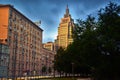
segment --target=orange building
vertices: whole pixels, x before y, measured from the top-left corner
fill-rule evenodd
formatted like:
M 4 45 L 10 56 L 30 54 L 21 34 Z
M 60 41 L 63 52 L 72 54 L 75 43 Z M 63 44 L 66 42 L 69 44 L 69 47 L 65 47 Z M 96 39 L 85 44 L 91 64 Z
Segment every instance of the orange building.
M 6 43 L 8 34 L 8 19 L 9 15 L 8 12 L 9 14 L 9 9 L 5 7 L 5 8 L 2 7 L 0 10 L 0 42 L 2 43 Z M 1 6 L 2 6 L 4 5 L 0 5 Z M 4 16 L 3 17 L 3 15 L 4 15 Z
M 43 31 L 40 27 L 35 24 L 25 16 L 22 14 L 12 6 L 10 5 L 0 5 L 0 43 L 7 44 L 9 48 L 10 52 L 9 50 L 10 57 L 9 62 L 9 77 L 13 77 L 27 75 L 39 75 L 40 73 L 40 69 L 42 68 L 38 67 L 41 65 L 39 63 L 41 62 L 40 59 L 42 52 L 41 54 L 42 46 L 42 31 Z

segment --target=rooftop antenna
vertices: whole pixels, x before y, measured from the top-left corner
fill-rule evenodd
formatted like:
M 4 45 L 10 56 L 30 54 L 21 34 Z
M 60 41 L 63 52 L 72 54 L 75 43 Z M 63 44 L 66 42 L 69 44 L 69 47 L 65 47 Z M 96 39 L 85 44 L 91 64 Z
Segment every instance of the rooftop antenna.
M 34 22 L 37 26 L 40 26 L 41 24 L 41 20 Z

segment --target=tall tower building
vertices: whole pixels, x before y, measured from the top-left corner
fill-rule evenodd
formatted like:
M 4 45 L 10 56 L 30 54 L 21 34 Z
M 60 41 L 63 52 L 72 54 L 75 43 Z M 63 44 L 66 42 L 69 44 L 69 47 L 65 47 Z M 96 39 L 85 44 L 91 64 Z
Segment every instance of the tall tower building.
M 74 20 L 71 18 L 71 14 L 70 16 L 68 5 L 66 8 L 66 11 L 63 18 L 61 20 L 58 28 L 58 32 L 57 41 L 56 45 L 59 47 L 61 47 L 66 48 L 69 44 L 73 42 L 72 33 L 74 26 Z

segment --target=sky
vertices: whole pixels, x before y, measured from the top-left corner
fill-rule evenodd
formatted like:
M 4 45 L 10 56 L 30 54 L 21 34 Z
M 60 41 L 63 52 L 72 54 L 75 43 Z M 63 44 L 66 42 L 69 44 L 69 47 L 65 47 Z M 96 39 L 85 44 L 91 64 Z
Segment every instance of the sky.
M 120 0 L 0 0 L 0 4 L 10 4 L 14 6 L 14 8 L 15 8 L 28 18 L 32 21 L 34 22 L 39 21 L 41 21 L 40 29 L 41 27 L 44 31 L 43 32 L 43 43 L 51 41 L 54 42 L 55 38 L 56 39 L 58 32 L 58 28 L 60 21 L 61 17 L 62 19 L 65 13 L 66 7 L 68 4 L 69 10 L 71 15 L 75 22 L 77 18 L 78 19 L 83 19 L 83 20 L 88 16 L 86 15 L 92 14 L 90 15 L 96 16 L 98 11 L 100 8 L 104 8 L 110 1 L 113 2 L 114 2 L 120 5 Z

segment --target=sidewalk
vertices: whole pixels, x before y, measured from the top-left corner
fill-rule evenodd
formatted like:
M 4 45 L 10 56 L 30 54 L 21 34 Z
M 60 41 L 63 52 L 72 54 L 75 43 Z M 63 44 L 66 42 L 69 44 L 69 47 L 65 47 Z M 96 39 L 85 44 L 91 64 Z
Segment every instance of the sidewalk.
M 89 78 L 79 78 L 76 80 L 92 80 Z

